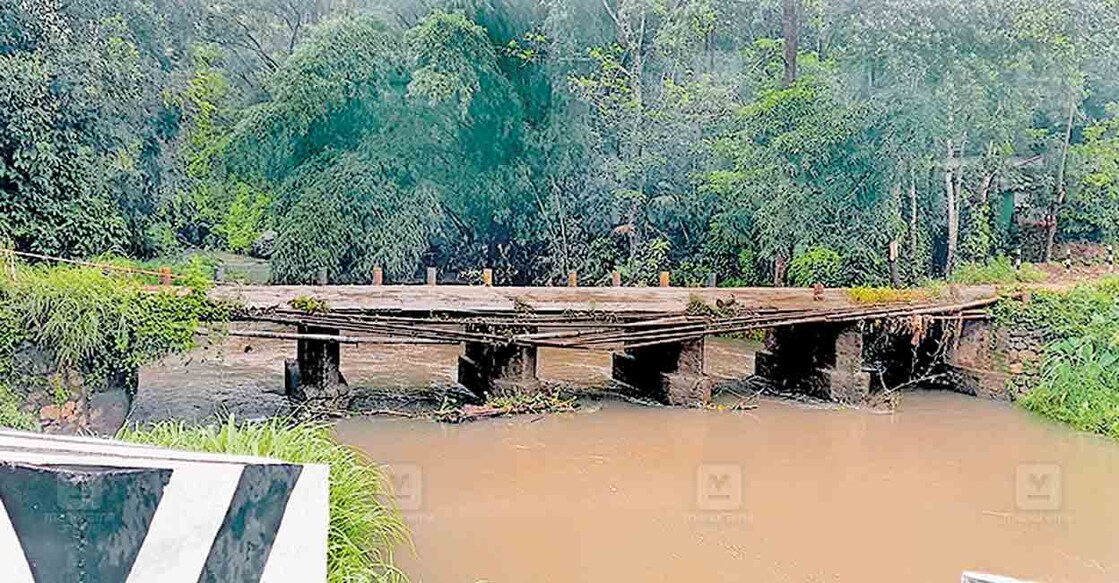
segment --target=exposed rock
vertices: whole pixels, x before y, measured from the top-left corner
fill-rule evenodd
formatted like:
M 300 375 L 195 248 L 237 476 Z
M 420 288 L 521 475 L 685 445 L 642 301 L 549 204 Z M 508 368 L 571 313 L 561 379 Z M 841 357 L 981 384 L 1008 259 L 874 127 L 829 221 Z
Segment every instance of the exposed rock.
M 249 254 L 253 257 L 263 259 L 267 259 L 271 257 L 274 251 L 274 245 L 276 237 L 276 231 L 268 230 L 261 233 L 252 244 Z

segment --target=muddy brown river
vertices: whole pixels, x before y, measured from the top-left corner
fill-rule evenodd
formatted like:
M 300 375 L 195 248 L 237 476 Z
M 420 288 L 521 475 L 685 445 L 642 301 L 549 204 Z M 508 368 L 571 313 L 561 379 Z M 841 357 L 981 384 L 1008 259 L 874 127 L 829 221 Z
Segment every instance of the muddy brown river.
M 958 581 L 964 569 L 1042 581 L 1118 581 L 1119 570 L 1119 444 L 1066 429 L 1007 405 L 946 392 L 907 392 L 894 414 L 812 407 L 781 401 L 763 401 L 756 410 L 737 412 L 647 408 L 616 402 L 595 403 L 576 413 L 490 420 L 455 426 L 396 419 L 350 419 L 337 425 L 340 439 L 393 466 L 400 507 L 413 531 L 415 550 L 398 550 L 398 561 L 416 582 L 633 581 Z
M 954 582 L 967 569 L 1039 581 L 1119 582 L 1119 443 L 1069 430 L 1012 406 L 951 392 L 905 392 L 895 413 L 813 406 L 764 399 L 756 409 L 736 412 L 642 407 L 616 401 L 587 402 L 577 413 L 492 419 L 454 426 L 390 417 L 348 419 L 337 424 L 340 438 L 394 469 L 398 503 L 413 533 L 415 549 L 398 549 L 398 560 L 414 582 L 627 582 L 631 581 Z M 249 418 L 256 410 L 281 407 L 283 359 L 294 355 L 294 342 L 226 337 L 222 345 L 143 372 L 136 407 L 150 418 L 188 418 L 225 407 Z M 352 384 L 401 390 L 453 382 L 457 346 L 363 346 L 343 348 L 342 369 Z M 596 385 L 609 378 L 609 354 L 541 350 L 540 377 Z M 708 373 L 738 378 L 753 371 L 753 345 L 719 338 L 707 344 Z

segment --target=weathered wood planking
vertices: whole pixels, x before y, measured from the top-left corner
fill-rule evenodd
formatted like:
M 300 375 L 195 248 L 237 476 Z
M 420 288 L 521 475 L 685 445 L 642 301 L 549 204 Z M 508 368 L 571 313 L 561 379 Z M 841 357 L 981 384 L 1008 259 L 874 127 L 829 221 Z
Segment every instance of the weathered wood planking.
M 333 310 L 356 310 L 368 312 L 402 313 L 455 312 L 468 313 L 509 312 L 526 305 L 539 313 L 594 311 L 617 313 L 676 313 L 684 311 L 693 297 L 714 307 L 718 301 L 733 302 L 736 307 L 750 309 L 805 310 L 856 307 L 860 305 L 850 299 L 846 289 L 825 289 L 817 301 L 811 288 L 708 288 L 602 287 L 598 288 L 532 287 L 335 285 L 331 286 L 219 286 L 210 291 L 212 298 L 238 302 L 255 309 L 287 307 L 293 298 L 304 296 L 326 301 Z M 955 304 L 995 296 L 996 286 L 956 286 L 940 300 L 945 304 Z

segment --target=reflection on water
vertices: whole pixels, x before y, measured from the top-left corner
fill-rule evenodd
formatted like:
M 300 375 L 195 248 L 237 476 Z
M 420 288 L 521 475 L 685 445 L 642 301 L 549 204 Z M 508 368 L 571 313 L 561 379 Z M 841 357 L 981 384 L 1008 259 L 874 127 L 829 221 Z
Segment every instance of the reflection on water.
M 399 559 L 414 581 L 858 581 L 957 581 L 962 570 L 970 569 L 1046 581 L 1119 581 L 1119 444 L 1049 424 L 1007 405 L 949 393 L 910 393 L 895 414 L 813 409 L 767 400 L 756 410 L 737 413 L 638 407 L 616 402 L 599 403 L 573 414 L 491 420 L 456 426 L 401 419 L 351 419 L 338 423 L 339 438 L 396 467 L 401 506 L 413 530 L 417 556 L 402 550 Z

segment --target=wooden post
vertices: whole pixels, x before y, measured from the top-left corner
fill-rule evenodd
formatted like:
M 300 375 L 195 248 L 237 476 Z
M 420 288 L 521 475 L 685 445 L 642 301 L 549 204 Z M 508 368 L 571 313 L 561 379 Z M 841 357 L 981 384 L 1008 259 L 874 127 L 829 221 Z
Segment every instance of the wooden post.
M 170 268 L 167 266 L 162 266 L 159 270 L 159 279 L 160 285 L 167 286 L 172 285 L 172 277 Z
M 889 264 L 891 283 L 893 287 L 900 287 L 900 276 L 898 266 L 899 245 L 896 239 L 889 242 Z
M 611 283 L 613 287 L 621 287 L 621 276 L 619 271 L 613 270 L 611 273 Z
M 328 281 L 328 271 L 326 267 L 321 267 L 317 269 L 315 281 L 317 285 L 327 285 Z
M 383 269 L 380 267 L 374 267 L 372 275 L 372 285 L 377 286 L 383 286 Z
M 712 272 L 708 272 L 706 280 L 706 287 L 713 288 L 717 287 L 716 273 Z
M 659 287 L 670 287 L 670 275 L 668 271 L 662 271 L 659 275 Z
M 426 272 L 426 284 L 432 286 L 437 285 L 437 267 L 427 267 Z
M 577 272 L 573 270 L 569 271 L 567 283 L 568 287 L 578 287 L 578 283 Z
M 493 270 L 490 268 L 485 268 L 482 273 L 483 285 L 487 287 L 493 287 Z

